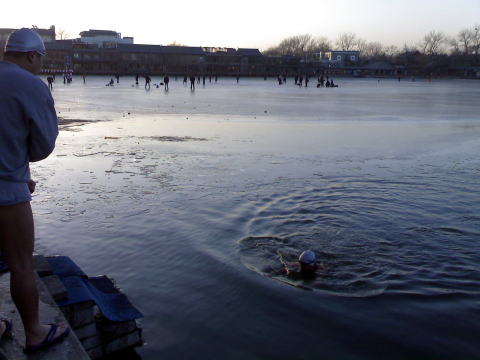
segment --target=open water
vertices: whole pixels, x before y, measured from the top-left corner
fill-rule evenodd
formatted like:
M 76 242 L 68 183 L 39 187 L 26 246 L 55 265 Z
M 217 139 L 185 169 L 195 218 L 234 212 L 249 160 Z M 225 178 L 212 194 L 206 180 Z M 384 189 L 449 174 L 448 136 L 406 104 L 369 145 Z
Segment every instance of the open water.
M 75 122 L 63 126 L 55 152 L 46 160 L 32 166 L 38 184 L 34 202 L 38 252 L 71 256 L 89 275 L 110 274 L 145 315 L 142 324 L 147 344 L 137 352 L 145 359 L 439 359 L 480 359 L 480 158 L 480 82 L 456 80 L 424 82 L 365 79 L 335 79 L 340 88 L 296 87 L 291 79 L 282 87 L 273 80 L 221 79 L 191 91 L 172 77 L 169 93 L 152 85 L 151 91 L 133 85 L 133 78 L 121 77 L 119 86 L 105 87 L 106 78 L 88 77 L 85 86 L 79 76 L 68 86 L 57 80 L 53 93 L 60 116 Z M 309 247 L 327 268 L 314 280 L 287 284 L 269 276 L 268 268 L 280 267 L 277 250 L 293 258 Z

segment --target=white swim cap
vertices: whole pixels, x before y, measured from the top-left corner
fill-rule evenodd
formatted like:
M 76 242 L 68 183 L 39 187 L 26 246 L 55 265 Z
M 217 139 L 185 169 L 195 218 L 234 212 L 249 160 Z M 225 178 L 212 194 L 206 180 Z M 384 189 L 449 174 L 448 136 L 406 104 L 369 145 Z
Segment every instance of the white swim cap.
M 11 33 L 6 43 L 5 48 L 5 52 L 27 52 L 34 51 L 38 53 L 43 56 L 46 56 L 46 51 L 45 46 L 43 41 L 38 33 L 30 29 L 22 28 Z
M 307 251 L 302 252 L 300 256 L 299 257 L 299 261 L 308 265 L 314 265 L 316 261 L 316 258 L 314 252 L 310 250 L 305 250 Z

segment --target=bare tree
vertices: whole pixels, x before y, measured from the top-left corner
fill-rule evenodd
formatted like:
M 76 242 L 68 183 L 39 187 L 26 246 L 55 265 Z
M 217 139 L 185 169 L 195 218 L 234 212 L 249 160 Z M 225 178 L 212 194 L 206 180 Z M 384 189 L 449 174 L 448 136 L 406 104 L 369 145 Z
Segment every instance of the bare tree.
M 186 45 L 179 43 L 178 42 L 174 40 L 174 41 L 168 44 L 167 46 L 172 46 L 185 47 Z
M 465 55 L 469 55 L 470 54 L 472 49 L 474 32 L 470 29 L 462 29 L 458 34 L 457 38 L 463 51 Z
M 404 43 L 404 45 L 402 51 L 404 53 L 409 53 L 419 51 L 419 49 L 416 45 Z
M 357 38 L 355 43 L 351 49 L 349 50 L 357 50 L 363 53 L 365 52 L 368 46 L 368 44 L 366 40 L 359 38 Z
M 72 36 L 70 34 L 65 31 L 67 30 L 61 29 L 60 28 L 56 31 L 56 35 L 58 39 L 59 37 L 61 41 L 62 40 L 68 39 Z
M 384 50 L 386 56 L 391 58 L 398 55 L 400 52 L 399 48 L 393 45 L 389 45 L 391 46 L 386 46 Z
M 358 41 L 357 37 L 354 33 L 348 32 L 350 33 L 344 33 L 340 34 L 336 42 L 336 45 L 341 49 L 339 50 L 347 51 L 352 50 L 358 45 Z
M 313 38 L 310 34 L 305 34 L 301 35 L 298 35 L 287 38 L 281 41 L 279 45 L 280 50 L 281 54 L 288 54 L 292 55 L 301 56 L 308 51 L 311 46 Z
M 461 53 L 461 42 L 455 37 L 449 37 L 451 38 L 447 38 L 446 42 L 450 47 L 450 53 L 453 54 L 457 55 Z
M 283 55 L 306 56 L 304 55 L 327 51 L 331 49 L 331 43 L 327 38 L 323 37 L 319 37 L 315 38 L 309 34 L 303 34 L 286 38 L 280 42 L 277 46 L 268 49 L 263 53 L 271 55 Z
M 472 53 L 476 56 L 478 56 L 480 49 L 480 25 L 476 24 L 474 27 L 471 31 L 472 41 Z
M 385 56 L 385 47 L 379 42 L 370 42 L 365 44 L 361 50 L 364 57 L 371 58 L 377 58 L 383 56 Z
M 443 48 L 441 48 L 444 43 L 446 39 L 445 35 L 442 33 L 434 30 L 424 36 L 422 44 L 422 49 L 424 54 L 431 55 L 435 55 L 439 53 L 442 49 Z
M 326 52 L 332 50 L 332 45 L 330 41 L 330 40 L 325 37 L 318 37 L 313 39 L 309 50 L 312 52 Z

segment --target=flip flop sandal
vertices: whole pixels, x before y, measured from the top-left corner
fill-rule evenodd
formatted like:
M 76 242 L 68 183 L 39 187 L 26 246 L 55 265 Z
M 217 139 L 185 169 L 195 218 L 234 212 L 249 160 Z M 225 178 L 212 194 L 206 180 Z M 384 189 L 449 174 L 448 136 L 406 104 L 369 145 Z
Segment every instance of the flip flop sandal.
M 29 346 L 24 348 L 24 353 L 31 353 L 46 349 L 54 344 L 61 342 L 70 332 L 70 328 L 67 328 L 62 334 L 55 338 L 55 336 L 59 327 L 57 324 L 49 324 L 51 327 L 49 332 L 46 337 L 40 344 L 36 345 Z

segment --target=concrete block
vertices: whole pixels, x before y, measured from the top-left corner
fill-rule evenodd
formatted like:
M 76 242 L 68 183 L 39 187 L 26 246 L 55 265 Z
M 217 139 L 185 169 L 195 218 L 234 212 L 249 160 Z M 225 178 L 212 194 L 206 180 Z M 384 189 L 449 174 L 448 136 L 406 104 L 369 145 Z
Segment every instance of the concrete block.
M 54 300 L 57 301 L 63 300 L 68 298 L 68 294 L 67 290 L 62 282 L 57 275 L 48 275 L 48 276 L 44 276 L 41 278 Z
M 73 328 L 77 337 L 81 340 L 85 338 L 91 337 L 96 335 L 97 333 L 97 326 L 95 322 L 79 327 Z
M 93 306 L 86 308 L 82 310 L 75 310 L 75 306 L 67 306 L 63 307 L 60 307 L 67 320 L 73 328 L 81 327 L 90 323 L 94 322 L 94 313 Z
M 90 338 L 81 339 L 81 342 L 85 350 L 87 351 L 94 348 L 102 345 L 102 340 L 100 336 L 98 335 L 94 335 L 96 336 L 88 337 Z
M 86 351 L 89 356 L 91 360 L 94 360 L 101 359 L 104 355 L 103 347 L 101 346 L 97 346 L 99 347 L 96 347 Z
M 108 354 L 114 352 L 133 346 L 139 346 L 143 344 L 143 341 L 141 335 L 141 329 L 138 329 L 133 332 L 129 334 L 116 339 L 111 342 L 104 345 L 105 354 Z
M 40 277 L 49 276 L 49 275 L 53 275 L 53 271 L 51 267 L 46 258 L 42 255 L 34 255 L 33 258 L 34 269 Z
M 135 320 L 124 322 L 115 322 L 109 321 L 105 319 L 101 319 L 103 320 L 97 322 L 97 327 L 103 338 L 105 342 L 113 341 L 115 339 L 131 333 L 138 328 L 137 323 Z

